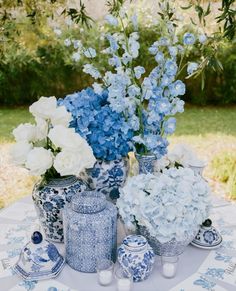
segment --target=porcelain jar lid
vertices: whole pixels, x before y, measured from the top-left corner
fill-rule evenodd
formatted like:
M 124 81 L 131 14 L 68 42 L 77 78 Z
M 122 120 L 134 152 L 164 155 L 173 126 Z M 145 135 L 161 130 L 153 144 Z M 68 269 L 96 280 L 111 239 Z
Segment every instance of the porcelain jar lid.
M 194 239 L 191 243 L 194 246 L 204 249 L 213 249 L 218 248 L 221 244 L 223 239 L 219 232 L 216 228 L 212 226 L 212 221 L 209 219 L 208 219 L 204 221 L 200 228 L 198 233 Z
M 42 235 L 39 231 L 35 231 L 31 237 L 31 242 L 28 242 L 21 251 L 20 256 L 14 268 L 15 272 L 21 276 L 25 280 L 40 280 L 52 278 L 57 276 L 62 269 L 65 261 L 58 251 L 55 245 L 46 240 L 44 240 Z
M 128 235 L 123 241 L 124 247 L 132 251 L 140 251 L 146 248 L 148 244 L 146 238 L 141 235 Z
M 106 200 L 104 195 L 95 191 L 83 191 L 83 192 L 76 195 L 72 197 L 70 205 L 73 211 L 86 214 L 94 213 L 102 211 L 106 206 Z

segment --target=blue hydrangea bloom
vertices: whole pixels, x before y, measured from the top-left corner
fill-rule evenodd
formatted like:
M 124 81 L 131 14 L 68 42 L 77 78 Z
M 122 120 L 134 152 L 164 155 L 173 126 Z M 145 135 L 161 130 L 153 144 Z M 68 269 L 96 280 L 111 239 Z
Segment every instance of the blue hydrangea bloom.
M 112 110 L 108 101 L 108 94 L 106 90 L 100 95 L 96 94 L 90 87 L 86 89 L 67 96 L 65 98 L 58 101 L 60 105 L 65 105 L 68 111 L 72 112 L 73 120 L 71 125 L 81 136 L 85 138 L 91 147 L 96 158 L 104 160 L 111 160 L 120 159 L 128 154 L 128 152 L 132 150 L 132 145 L 131 141 L 134 133 L 131 127 L 125 119 L 122 113 L 118 113 Z

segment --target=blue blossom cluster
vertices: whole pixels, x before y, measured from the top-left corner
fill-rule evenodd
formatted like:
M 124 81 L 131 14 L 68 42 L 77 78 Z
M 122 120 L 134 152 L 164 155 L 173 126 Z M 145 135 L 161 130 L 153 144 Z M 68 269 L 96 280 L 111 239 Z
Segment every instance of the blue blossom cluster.
M 120 159 L 128 154 L 128 153 L 132 148 L 132 143 L 133 131 L 123 116 L 123 115 L 113 110 L 109 105 L 107 100 L 108 96 L 107 92 L 103 91 L 100 95 L 96 94 L 93 89 L 89 88 L 88 89 L 68 95 L 63 99 L 59 99 L 59 103 L 65 105 L 68 111 L 72 113 L 73 119 L 71 125 L 81 136 L 85 138 L 91 147 L 96 158 L 104 160 L 111 160 Z
M 121 190 L 120 197 L 117 201 L 117 205 L 120 214 L 124 222 L 128 229 L 135 229 L 137 225 L 146 227 L 150 234 L 162 243 L 166 243 L 174 239 L 178 241 L 183 241 L 190 237 L 197 231 L 204 220 L 208 217 L 210 205 L 210 190 L 206 181 L 199 175 L 195 175 L 191 169 L 187 168 L 173 168 L 164 170 L 162 174 L 158 175 L 148 174 L 143 174 L 129 178 L 125 185 Z
M 94 154 L 100 157 L 104 155 L 104 152 L 108 153 L 107 149 L 108 145 L 104 140 L 102 132 L 99 130 L 105 129 L 107 122 L 111 129 L 114 127 L 112 120 L 119 120 L 118 124 L 125 126 L 118 131 L 125 136 L 126 134 L 130 144 L 131 131 L 133 134 L 132 142 L 134 147 L 139 154 L 151 153 L 155 154 L 158 158 L 166 154 L 168 145 L 167 136 L 175 131 L 176 121 L 173 116 L 178 112 L 182 113 L 184 110 L 184 103 L 179 97 L 185 95 L 185 85 L 182 81 L 178 79 L 178 74 L 182 69 L 177 63 L 178 56 L 183 55 L 186 50 L 197 41 L 195 37 L 192 33 L 185 33 L 181 40 L 175 34 L 173 24 L 167 23 L 168 34 L 161 37 L 150 46 L 148 50 L 154 59 L 154 67 L 150 73 L 145 75 L 146 69 L 139 65 L 134 66 L 137 62 L 139 55 L 140 46 L 137 20 L 137 16 L 133 15 L 130 19 L 122 20 L 128 16 L 125 12 L 119 17 L 124 24 L 125 22 L 133 24 L 134 31 L 129 33 L 124 29 L 105 34 L 105 39 L 108 45 L 102 52 L 108 59 L 108 64 L 110 69 L 103 73 L 91 63 L 86 63 L 83 67 L 83 71 L 93 77 L 97 81 L 93 84 L 94 92 L 100 96 L 105 89 L 107 100 L 106 98 L 107 105 L 100 114 L 95 113 L 97 118 L 106 118 L 107 121 L 100 125 L 97 120 L 97 130 L 100 136 L 98 141 L 93 135 L 90 141 L 91 145 L 98 142 L 107 148 L 103 151 L 94 148 Z M 96 125 L 91 125 L 94 117 L 92 113 L 87 110 L 89 117 L 85 112 L 77 122 L 76 126 L 80 128 L 80 133 L 95 130 Z M 90 61 L 98 55 L 92 47 L 84 48 L 80 45 L 79 53 L 84 55 Z M 104 18 L 113 29 L 119 27 L 119 20 L 112 15 L 108 15 Z M 193 62 L 188 65 L 187 71 L 188 75 L 192 75 L 198 68 L 198 64 Z M 206 35 L 201 35 L 199 39 L 202 43 L 206 41 Z M 127 150 L 121 149 L 121 156 Z M 105 131 L 105 136 L 107 136 L 107 132 L 111 133 L 113 131 Z M 123 116 L 120 120 L 117 116 Z M 108 154 L 110 160 L 112 154 Z M 82 122 L 83 126 L 77 123 Z M 77 58 L 76 54 L 73 58 Z M 88 117 L 88 121 L 84 120 Z

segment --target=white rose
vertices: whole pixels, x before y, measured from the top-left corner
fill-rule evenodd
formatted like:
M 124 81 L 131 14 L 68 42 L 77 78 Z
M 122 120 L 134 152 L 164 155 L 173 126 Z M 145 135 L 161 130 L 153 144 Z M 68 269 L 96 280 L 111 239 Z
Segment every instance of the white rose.
M 54 145 L 60 148 L 65 149 L 63 148 L 72 149 L 76 149 L 76 145 L 74 145 L 73 140 L 74 142 L 74 137 L 76 133 L 74 128 L 68 128 L 64 126 L 60 125 L 56 125 L 56 126 L 52 128 L 49 132 L 48 136 Z
M 62 126 L 68 127 L 72 118 L 72 117 L 71 113 L 67 111 L 65 106 L 60 106 L 59 108 L 58 106 L 51 117 L 51 122 L 53 126 L 60 125 L 64 125 Z
M 36 126 L 28 123 L 24 123 L 26 124 L 21 124 L 16 128 L 13 130 L 13 134 L 17 142 L 20 141 L 25 141 L 29 142 L 34 141 L 37 139 L 36 135 L 37 129 L 36 131 Z
M 56 125 L 55 127 L 50 130 L 48 136 L 54 145 L 62 149 L 66 149 L 74 151 L 80 150 L 83 151 L 87 150 L 87 148 L 90 148 L 88 144 L 85 139 L 82 138 L 79 134 L 75 132 L 75 130 L 71 128 L 67 128 L 61 125 Z
M 28 153 L 32 150 L 32 144 L 29 143 L 25 141 L 20 141 L 12 146 L 11 151 L 11 155 L 14 163 L 18 165 L 24 165 L 26 161 Z
M 37 117 L 36 120 L 37 125 L 36 128 L 36 134 L 37 140 L 41 140 L 46 139 L 48 132 L 48 124 L 44 119 Z
M 50 150 L 46 150 L 45 148 L 41 147 L 36 147 L 30 151 L 27 157 L 26 164 L 26 166 L 30 171 L 33 175 L 42 175 L 52 166 L 53 162 L 53 155 Z
M 62 176 L 71 175 L 77 175 L 86 168 L 93 166 L 94 162 L 93 161 L 92 165 L 90 160 L 86 158 L 84 160 L 86 153 L 80 152 L 81 151 L 76 151 L 62 150 L 56 157 L 54 161 L 54 167 L 58 173 Z
M 33 116 L 38 117 L 45 119 L 50 119 L 57 107 L 57 99 L 54 97 L 41 97 L 38 101 L 33 103 L 29 108 L 29 110 L 32 114 Z

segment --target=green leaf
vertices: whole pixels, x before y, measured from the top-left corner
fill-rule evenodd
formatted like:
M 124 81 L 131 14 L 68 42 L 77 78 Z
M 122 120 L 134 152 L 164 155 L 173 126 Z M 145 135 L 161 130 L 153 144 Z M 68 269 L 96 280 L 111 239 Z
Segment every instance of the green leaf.
M 191 4 L 188 6 L 181 6 L 181 9 L 186 10 L 190 9 L 193 5 Z

